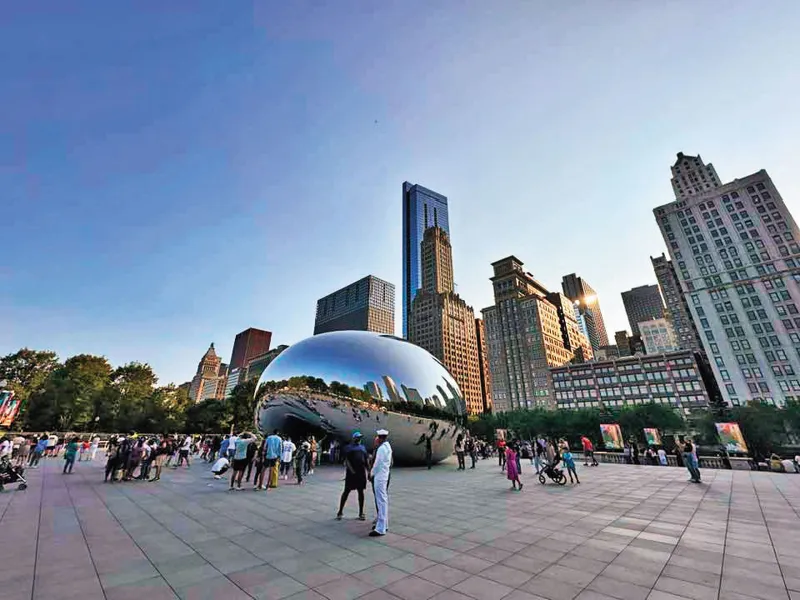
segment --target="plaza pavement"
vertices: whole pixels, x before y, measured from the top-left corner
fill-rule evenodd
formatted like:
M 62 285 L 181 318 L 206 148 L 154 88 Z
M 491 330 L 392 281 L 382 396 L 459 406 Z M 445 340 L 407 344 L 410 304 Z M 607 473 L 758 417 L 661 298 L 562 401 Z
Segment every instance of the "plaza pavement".
M 50 459 L 30 473 L 30 489 L 0 494 L 0 600 L 186 599 L 351 600 L 569 600 L 783 599 L 800 600 L 800 475 L 703 470 L 703 485 L 688 484 L 684 469 L 611 465 L 580 469 L 582 485 L 561 487 L 536 483 L 528 466 L 523 469 L 524 492 L 513 492 L 493 461 L 481 461 L 476 471 L 457 472 L 450 462 L 432 469 L 394 469 L 390 490 L 390 535 L 368 539 L 369 522 L 356 521 L 356 499 L 353 495 L 342 522 L 333 520 L 343 471 L 323 467 L 302 487 L 284 484 L 265 495 L 248 491 L 228 493 L 226 482 L 211 479 L 206 464 L 196 463 L 188 470 L 166 470 L 161 483 L 102 484 L 102 462 L 76 464 L 73 476 L 61 475 L 62 460 Z M 368 518 L 375 513 L 368 493 Z

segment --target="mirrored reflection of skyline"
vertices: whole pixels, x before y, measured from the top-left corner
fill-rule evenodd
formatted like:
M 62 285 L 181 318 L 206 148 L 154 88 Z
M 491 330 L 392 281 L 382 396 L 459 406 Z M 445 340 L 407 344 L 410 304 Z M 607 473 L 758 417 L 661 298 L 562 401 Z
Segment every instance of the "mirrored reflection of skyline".
M 262 382 L 288 380 L 299 375 L 320 380 L 333 390 L 332 382 L 336 382 L 359 392 L 352 397 L 368 396 L 376 403 L 410 403 L 420 407 L 429 406 L 461 416 L 465 413 L 464 401 L 456 382 L 444 366 L 425 350 L 398 338 L 360 331 L 344 331 L 314 336 L 293 345 L 273 361 L 262 376 Z

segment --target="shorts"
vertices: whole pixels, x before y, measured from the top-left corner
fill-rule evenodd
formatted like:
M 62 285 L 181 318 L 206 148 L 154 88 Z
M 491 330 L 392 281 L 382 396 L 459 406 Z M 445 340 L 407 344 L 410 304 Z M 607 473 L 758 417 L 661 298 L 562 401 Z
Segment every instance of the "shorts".
M 277 458 L 266 458 L 265 460 L 265 464 L 266 468 L 272 468 L 276 465 L 277 461 Z
M 233 461 L 233 470 L 236 471 L 244 471 L 248 463 L 247 459 L 243 459 L 237 459 Z
M 362 491 L 366 488 L 367 484 L 366 476 L 360 478 L 358 477 L 345 477 L 345 492 L 354 491 Z

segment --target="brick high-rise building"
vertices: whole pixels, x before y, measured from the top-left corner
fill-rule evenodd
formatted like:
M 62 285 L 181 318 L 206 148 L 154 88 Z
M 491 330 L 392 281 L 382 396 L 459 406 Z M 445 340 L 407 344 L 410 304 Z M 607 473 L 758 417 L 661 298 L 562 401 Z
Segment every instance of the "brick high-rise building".
M 597 295 L 593 288 L 584 280 L 573 273 L 562 278 L 562 290 L 564 295 L 574 303 L 585 324 L 589 340 L 594 350 L 609 344 L 609 341 Z
M 446 232 L 439 227 L 431 227 L 425 231 L 420 249 L 422 281 L 422 286 L 415 295 L 409 320 L 408 339 L 428 351 L 445 365 L 459 385 L 470 414 L 482 413 L 484 409 L 484 398 L 481 386 L 481 376 L 474 310 L 453 291 L 452 249 Z
M 483 402 L 484 412 L 492 412 L 492 396 L 491 373 L 489 367 L 485 325 L 482 318 L 475 318 L 475 324 L 481 381 L 481 391 L 483 398 Z
M 513 255 L 492 264 L 494 275 L 492 280 L 496 305 L 483 309 L 483 313 L 492 382 L 493 407 L 496 412 L 539 406 L 553 407 L 555 403 L 551 390 L 549 368 L 566 364 L 575 358 L 576 354 L 591 353 L 591 345 L 581 332 L 573 311 L 565 309 L 573 304 L 561 293 L 552 294 L 528 272 L 524 271 L 522 262 Z M 576 346 L 574 351 L 566 345 Z
M 670 255 L 680 286 L 726 402 L 735 405 L 758 401 L 779 404 L 800 396 L 800 230 L 772 180 L 764 169 L 722 185 L 712 166 L 704 164 L 699 156 L 693 157 L 680 153 L 671 171 L 676 200 L 653 210 Z
M 335 331 L 348 330 L 360 330 L 395 335 L 394 315 L 395 305 L 395 285 L 370 275 L 320 299 L 317 303 L 314 335 Z
M 233 347 L 229 368 L 231 370 L 244 368 L 251 359 L 270 350 L 272 332 L 253 328 L 249 328 L 236 335 Z

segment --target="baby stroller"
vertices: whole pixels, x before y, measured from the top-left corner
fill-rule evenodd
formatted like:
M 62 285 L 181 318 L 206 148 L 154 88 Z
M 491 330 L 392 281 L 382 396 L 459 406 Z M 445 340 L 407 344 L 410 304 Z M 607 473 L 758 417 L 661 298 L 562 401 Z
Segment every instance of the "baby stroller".
M 7 484 L 19 483 L 18 490 L 25 490 L 27 487 L 27 482 L 23 475 L 24 471 L 24 467 L 14 467 L 6 455 L 0 461 L 0 492 L 2 492 Z
M 547 463 L 541 470 L 538 477 L 539 482 L 544 485 L 546 482 L 546 477 L 559 485 L 565 485 L 568 480 L 561 469 L 556 468 L 555 464 L 551 465 Z

